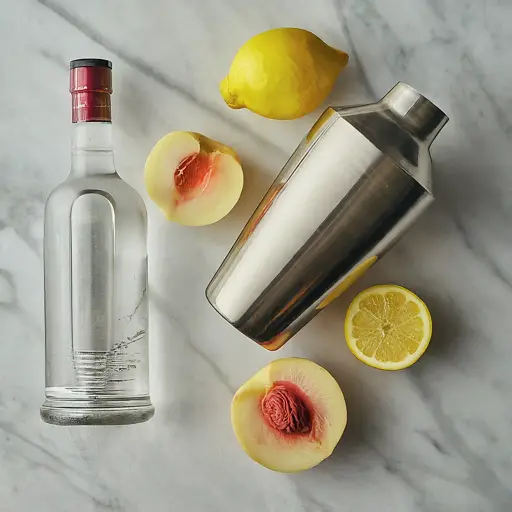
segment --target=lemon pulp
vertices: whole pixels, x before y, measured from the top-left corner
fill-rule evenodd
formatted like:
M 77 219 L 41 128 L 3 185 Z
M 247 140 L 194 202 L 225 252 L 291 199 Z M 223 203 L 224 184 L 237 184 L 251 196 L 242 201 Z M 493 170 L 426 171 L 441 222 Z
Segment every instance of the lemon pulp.
M 430 341 L 432 329 L 432 322 L 428 308 L 422 300 L 409 290 L 395 285 L 380 285 L 368 289 L 360 293 L 353 301 L 349 307 L 345 322 L 345 335 L 348 347 L 359 360 L 373 367 L 386 370 L 397 370 L 410 366 L 424 353 Z

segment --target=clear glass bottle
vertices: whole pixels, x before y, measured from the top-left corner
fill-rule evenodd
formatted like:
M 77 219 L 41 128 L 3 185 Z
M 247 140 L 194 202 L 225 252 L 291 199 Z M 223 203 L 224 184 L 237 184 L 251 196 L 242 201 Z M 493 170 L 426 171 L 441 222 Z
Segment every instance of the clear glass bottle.
M 110 108 L 111 80 L 111 62 L 99 59 L 79 59 L 70 63 L 70 90 L 72 97 L 73 138 L 71 171 L 68 179 L 56 188 L 48 198 L 45 211 L 44 265 L 45 273 L 46 400 L 41 409 L 43 421 L 61 425 L 127 424 L 145 421 L 152 417 L 154 410 L 149 397 L 147 306 L 147 222 L 145 205 L 139 194 L 121 179 L 115 171 Z

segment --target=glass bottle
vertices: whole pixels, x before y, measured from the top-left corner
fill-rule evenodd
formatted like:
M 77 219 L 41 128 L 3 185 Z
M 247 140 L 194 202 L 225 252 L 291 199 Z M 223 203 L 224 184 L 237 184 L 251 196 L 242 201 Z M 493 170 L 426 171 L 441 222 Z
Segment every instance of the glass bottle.
M 115 170 L 112 137 L 110 98 L 112 91 L 111 62 L 100 59 L 81 59 L 70 62 L 70 84 L 73 130 L 70 176 L 52 192 L 46 203 L 44 247 L 46 367 L 46 400 L 41 408 L 41 417 L 48 423 L 63 425 L 129 424 L 149 420 L 154 413 L 149 394 L 148 355 L 146 208 L 139 194 L 121 179 Z

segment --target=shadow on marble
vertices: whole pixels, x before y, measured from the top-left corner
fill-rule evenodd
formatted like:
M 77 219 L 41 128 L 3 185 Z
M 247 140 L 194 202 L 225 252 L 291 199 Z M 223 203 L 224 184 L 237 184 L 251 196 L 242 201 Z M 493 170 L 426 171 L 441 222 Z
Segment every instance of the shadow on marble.
M 118 124 L 123 131 L 128 135 L 140 141 L 146 139 L 151 130 L 151 126 L 155 124 L 155 117 L 157 120 L 161 116 L 152 99 L 140 85 L 134 72 L 126 75 L 116 88 L 116 99 L 120 106 L 117 110 L 120 112 L 117 115 L 119 120 Z
M 445 241 L 450 242 L 449 235 L 451 229 L 443 201 L 437 199 L 400 243 L 386 255 L 376 268 L 377 279 L 370 284 L 387 283 L 395 283 L 410 289 L 420 297 L 427 305 L 431 314 L 433 329 L 431 341 L 427 351 L 428 356 L 446 359 L 456 359 L 464 349 L 463 342 L 465 328 L 463 312 L 459 310 L 455 296 L 447 289 L 438 287 L 439 280 L 443 278 L 442 272 L 449 269 L 455 262 L 449 260 L 453 250 Z M 413 264 L 411 270 L 405 268 L 410 260 Z M 422 365 L 422 358 L 413 367 L 413 369 Z M 429 258 L 435 258 L 434 262 L 429 262 Z M 432 281 L 428 276 L 432 272 Z M 447 257 L 443 262 L 443 255 Z M 449 275 L 446 279 L 450 283 Z
M 443 161 L 435 164 L 435 180 L 436 202 L 444 207 L 445 212 L 468 251 L 488 269 L 493 276 L 512 289 L 512 275 L 508 261 L 508 254 L 505 249 L 512 240 L 511 232 L 509 228 L 511 211 L 509 198 L 510 188 L 503 185 L 503 181 L 510 177 L 510 168 L 508 164 L 492 165 L 492 149 L 483 148 L 479 154 L 471 159 L 466 155 L 448 154 Z
M 350 354 L 345 344 L 342 332 L 342 321 L 344 317 L 345 303 L 348 299 L 341 299 L 337 305 L 342 307 L 344 313 L 337 307 L 323 312 L 306 327 L 297 340 L 298 344 L 296 348 L 300 351 L 300 356 L 312 360 L 329 371 L 339 384 L 345 398 L 348 414 L 347 425 L 341 440 L 331 456 L 314 471 L 332 471 L 335 467 L 339 471 L 371 449 L 370 442 L 374 436 L 373 431 L 376 427 L 380 405 L 372 387 L 373 383 L 371 377 L 365 372 L 374 370 L 365 367 Z M 310 332 L 318 333 L 313 342 Z
M 194 406 L 187 394 L 187 384 L 189 380 L 191 368 L 191 356 L 190 351 L 187 347 L 189 341 L 186 333 L 173 312 L 172 304 L 149 287 L 149 299 L 151 318 L 151 348 L 150 353 L 151 383 L 151 396 L 156 411 L 155 415 L 162 417 L 164 421 L 173 424 L 189 424 L 195 420 Z M 172 343 L 168 341 L 172 338 Z
M 369 387 L 357 376 L 357 372 L 350 370 L 348 366 L 336 365 L 326 363 L 321 364 L 334 376 L 343 392 L 349 414 L 345 431 L 340 442 L 330 458 L 324 464 L 324 469 L 329 470 L 329 466 L 341 464 L 352 456 L 356 456 L 362 452 L 368 450 L 372 427 L 375 422 L 375 409 L 372 405 Z
M 422 290 L 417 290 L 429 308 L 432 318 L 433 331 L 431 340 L 426 353 L 429 357 L 446 360 L 457 359 L 457 352 L 464 350 L 462 332 L 464 328 L 463 323 L 463 319 L 458 315 L 455 304 L 448 298 L 440 297 L 432 291 Z M 421 358 L 412 369 L 421 367 L 427 363 L 427 359 Z
M 157 416 L 171 428 L 178 430 L 202 427 L 209 409 L 216 414 L 216 404 L 220 400 L 224 408 L 226 397 L 231 398 L 235 391 L 224 371 L 207 352 L 201 342 L 196 340 L 193 327 L 187 322 L 188 318 L 171 300 L 167 299 L 149 286 L 149 300 L 152 320 L 150 326 L 152 332 L 150 353 L 151 395 Z M 207 396 L 204 391 L 205 386 L 212 389 Z M 211 380 L 220 386 L 211 387 Z

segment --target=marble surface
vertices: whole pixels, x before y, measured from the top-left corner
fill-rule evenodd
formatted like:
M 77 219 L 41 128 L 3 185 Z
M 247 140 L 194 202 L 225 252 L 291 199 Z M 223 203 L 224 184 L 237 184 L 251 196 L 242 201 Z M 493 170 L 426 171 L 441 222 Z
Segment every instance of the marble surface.
M 432 511 L 494 512 L 512 510 L 512 322 L 512 201 L 512 70 L 512 3 L 502 0 L 410 0 L 285 0 L 262 2 L 175 0 L 132 1 L 0 0 L 1 83 L 0 88 L 0 512 L 187 511 L 387 512 Z M 244 338 L 219 317 L 204 299 L 204 288 L 260 198 L 318 113 L 294 122 L 276 122 L 226 108 L 216 88 L 237 48 L 253 34 L 276 26 L 303 26 L 350 53 L 351 60 L 329 101 L 341 105 L 377 99 L 400 79 L 421 90 L 452 118 L 433 147 L 437 201 L 410 233 L 354 289 L 315 319 L 277 354 L 269 353 Z M 148 424 L 115 428 L 64 428 L 47 426 L 38 418 L 44 385 L 42 223 L 45 197 L 68 174 L 70 104 L 67 67 L 69 59 L 94 56 L 114 61 L 117 166 L 121 175 L 144 195 L 141 171 L 147 154 L 158 137 L 173 129 L 197 130 L 237 148 L 246 167 L 246 189 L 236 211 L 215 226 L 193 229 L 167 223 L 149 201 L 152 393 L 158 412 Z M 237 445 L 230 426 L 229 407 L 234 390 L 266 362 L 285 355 L 305 356 L 323 364 L 337 377 L 346 396 L 349 414 L 348 429 L 333 457 L 312 471 L 291 476 L 275 474 L 253 463 Z M 362 286 L 391 281 L 415 289 L 431 306 L 435 333 L 428 352 L 416 365 L 403 372 L 385 373 L 370 369 L 353 358 L 344 344 L 342 329 L 346 304 Z

